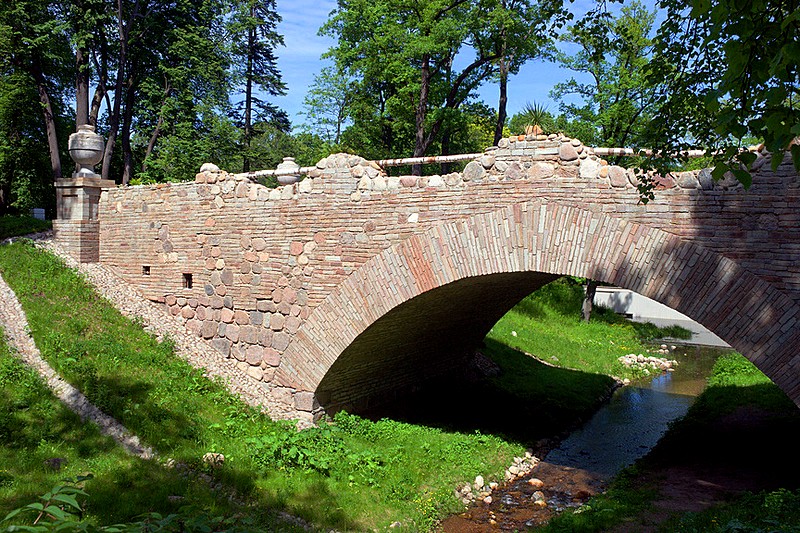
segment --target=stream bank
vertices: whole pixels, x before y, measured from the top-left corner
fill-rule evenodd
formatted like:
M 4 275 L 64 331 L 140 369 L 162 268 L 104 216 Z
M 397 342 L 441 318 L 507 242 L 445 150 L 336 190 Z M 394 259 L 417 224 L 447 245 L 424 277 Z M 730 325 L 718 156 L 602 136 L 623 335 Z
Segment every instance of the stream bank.
M 674 372 L 665 372 L 618 389 L 607 404 L 603 406 L 581 427 L 559 442 L 555 439 L 545 440 L 534 450 L 536 456 L 544 458 L 528 475 L 501 486 L 493 492 L 490 504 L 479 502 L 460 514 L 450 517 L 441 524 L 440 530 L 449 533 L 464 533 L 494 531 L 521 531 L 545 524 L 554 516 L 568 508 L 578 507 L 603 490 L 609 481 L 622 469 L 646 454 L 656 444 L 671 422 L 683 416 L 700 393 L 716 359 L 722 353 L 720 349 L 682 346 L 670 356 L 679 360 Z

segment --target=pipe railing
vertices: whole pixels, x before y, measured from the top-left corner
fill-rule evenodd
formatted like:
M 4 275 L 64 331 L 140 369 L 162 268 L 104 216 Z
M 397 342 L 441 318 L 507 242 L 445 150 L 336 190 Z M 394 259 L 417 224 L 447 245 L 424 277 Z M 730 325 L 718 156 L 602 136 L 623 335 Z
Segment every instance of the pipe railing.
M 235 174 L 234 175 L 235 178 L 248 178 L 253 179 L 261 177 L 269 177 L 284 176 L 300 174 L 307 174 L 316 167 L 314 166 L 310 166 L 306 167 L 301 167 L 298 169 L 286 169 L 264 170 L 253 171 Z
M 367 163 L 374 163 L 383 168 L 407 165 L 420 165 L 450 163 L 455 162 L 476 160 L 481 157 L 484 153 L 473 153 L 471 154 L 461 154 L 438 156 L 410 157 L 367 161 Z M 305 175 L 317 167 L 309 166 L 296 169 L 281 169 L 252 171 L 233 175 L 238 178 L 244 178 L 255 179 L 261 177 L 296 175 Z M 653 156 L 653 151 L 649 149 L 642 149 L 599 147 L 593 148 L 589 148 L 595 155 L 604 157 L 615 156 L 625 157 L 640 156 Z M 694 149 L 680 152 L 682 156 L 690 158 L 698 158 L 708 155 L 705 150 Z M 755 152 L 760 150 L 761 146 L 749 146 L 746 151 Z
M 407 158 L 388 159 L 372 161 L 381 167 L 389 167 L 406 165 L 429 164 L 436 164 L 447 163 L 471 160 L 475 160 L 481 157 L 484 153 L 474 153 L 472 154 L 463 154 L 436 156 L 413 157 Z

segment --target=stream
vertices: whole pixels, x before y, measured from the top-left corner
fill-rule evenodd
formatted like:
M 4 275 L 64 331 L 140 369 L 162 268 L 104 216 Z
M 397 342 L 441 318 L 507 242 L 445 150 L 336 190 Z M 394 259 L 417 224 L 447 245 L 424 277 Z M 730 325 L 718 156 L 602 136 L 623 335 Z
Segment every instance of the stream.
M 695 346 L 680 346 L 667 357 L 679 361 L 675 371 L 662 373 L 630 384 L 615 391 L 611 399 L 597 411 L 591 419 L 547 452 L 543 459 L 527 476 L 503 485 L 492 493 L 492 504 L 479 502 L 460 515 L 452 516 L 442 523 L 441 530 L 450 533 L 523 530 L 545 523 L 556 514 L 568 508 L 579 506 L 602 489 L 620 471 L 648 453 L 663 435 L 671 422 L 683 416 L 703 389 L 717 356 L 729 350 Z

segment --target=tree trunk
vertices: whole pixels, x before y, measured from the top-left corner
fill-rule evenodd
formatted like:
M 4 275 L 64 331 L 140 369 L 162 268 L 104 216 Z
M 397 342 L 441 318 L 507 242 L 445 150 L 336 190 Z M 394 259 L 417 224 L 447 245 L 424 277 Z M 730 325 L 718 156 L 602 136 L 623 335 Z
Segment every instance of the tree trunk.
M 97 119 L 102 102 L 105 95 L 105 88 L 103 84 L 98 84 L 96 88 L 90 105 L 90 109 L 88 119 L 88 123 L 92 125 L 96 128 L 97 126 Z
M 157 124 L 152 134 L 148 143 L 142 164 L 142 172 L 146 171 L 148 160 L 154 148 L 157 139 L 160 134 L 161 129 L 163 125 L 163 114 L 164 113 L 160 114 L 158 119 Z
M 165 93 L 164 100 L 160 108 L 158 120 L 155 128 L 149 140 L 143 160 L 142 165 L 142 172 L 146 171 L 148 160 L 154 149 L 155 144 L 159 136 L 163 126 L 164 114 L 164 109 L 168 100 L 171 95 L 171 85 L 168 80 L 165 80 Z
M 245 149 L 243 157 L 243 172 L 250 172 L 250 150 L 252 135 L 252 93 L 254 64 L 255 44 L 255 29 L 251 27 L 248 31 L 248 45 L 246 75 L 245 110 L 244 121 L 244 137 Z M 255 17 L 255 6 L 252 6 L 250 16 Z
M 89 85 L 90 81 L 89 64 L 89 52 L 84 48 L 78 47 L 76 53 L 76 132 L 78 127 L 89 123 Z
M 420 157 L 424 155 L 427 148 L 427 144 L 425 141 L 425 122 L 427 110 L 430 85 L 430 58 L 428 54 L 424 54 L 422 59 L 419 102 L 415 114 L 415 147 L 413 157 Z M 412 166 L 412 175 L 419 176 L 422 174 L 422 165 L 417 164 Z
M 133 176 L 133 160 L 130 139 L 131 127 L 134 104 L 136 90 L 133 83 L 129 82 L 126 92 L 126 97 L 122 128 L 120 141 L 121 140 L 123 155 L 123 165 L 122 184 L 127 186 Z
M 33 61 L 30 70 L 36 83 L 46 128 L 53 180 L 57 180 L 62 178 L 62 172 L 55 119 L 49 94 L 47 90 L 46 81 L 38 59 Z
M 441 149 L 441 155 L 450 155 L 450 146 L 452 134 L 451 130 L 447 130 L 442 134 Z M 451 163 L 441 163 L 440 168 L 440 172 L 443 176 L 450 172 Z
M 110 121 L 109 132 L 102 163 L 102 168 L 101 175 L 102 179 L 109 179 L 112 155 L 114 150 L 117 135 L 119 127 L 121 103 L 123 88 L 123 79 L 127 57 L 127 39 L 128 33 L 123 19 L 122 0 L 117 0 L 118 32 L 119 32 L 120 50 L 116 81 L 115 86 L 113 109 L 110 115 Z
M 582 306 L 582 312 L 583 320 L 588 323 L 590 319 L 594 303 L 594 299 L 598 283 L 593 280 L 587 279 L 587 282 L 584 300 Z
M 505 57 L 501 57 L 499 63 L 499 75 L 500 73 L 499 86 L 498 115 L 495 131 L 493 143 L 496 147 L 503 135 L 503 131 L 507 114 L 507 94 L 508 72 L 508 66 L 505 60 Z

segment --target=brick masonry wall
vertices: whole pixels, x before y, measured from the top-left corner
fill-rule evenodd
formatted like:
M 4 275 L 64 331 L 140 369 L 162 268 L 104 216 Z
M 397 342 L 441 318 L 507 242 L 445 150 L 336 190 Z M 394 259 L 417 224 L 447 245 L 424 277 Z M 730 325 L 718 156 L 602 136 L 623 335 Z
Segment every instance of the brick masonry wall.
M 244 376 L 264 382 L 265 393 L 294 405 L 300 414 L 361 403 L 366 397 L 413 385 L 427 367 L 429 375 L 440 374 L 463 359 L 463 345 L 439 359 L 410 339 L 439 331 L 439 337 L 459 332 L 459 324 L 480 333 L 519 298 L 518 290 L 534 288 L 545 280 L 531 275 L 506 284 L 502 274 L 533 272 L 586 276 L 624 286 L 663 302 L 702 322 L 752 359 L 797 402 L 800 397 L 800 358 L 797 354 L 800 292 L 799 178 L 788 160 L 771 172 L 769 154 L 759 154 L 753 188 L 746 192 L 731 179 L 714 184 L 707 170 L 660 178 L 655 202 L 639 205 L 634 174 L 605 162 L 575 140 L 552 137 L 504 139 L 461 173 L 423 177 L 391 177 L 361 158 L 341 154 L 328 157 L 302 182 L 272 190 L 222 172 L 197 174 L 196 182 L 104 190 L 100 203 L 100 259 L 155 300 L 163 302 L 191 330 L 211 342 L 224 357 L 235 358 Z M 453 301 L 432 321 L 436 301 Z

